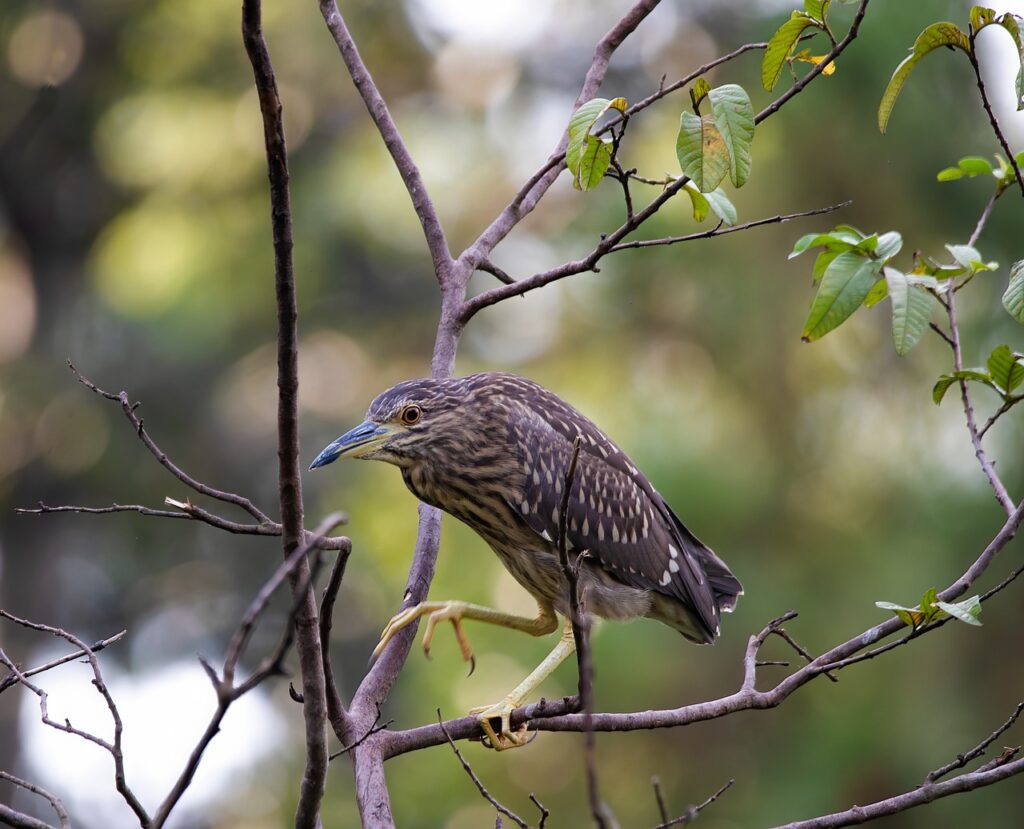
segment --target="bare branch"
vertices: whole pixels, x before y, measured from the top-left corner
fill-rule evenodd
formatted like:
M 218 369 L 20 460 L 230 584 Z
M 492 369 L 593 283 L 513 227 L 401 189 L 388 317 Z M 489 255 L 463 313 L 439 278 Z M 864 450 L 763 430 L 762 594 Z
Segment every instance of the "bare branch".
M 124 413 L 139 438 L 159 463 L 180 481 L 198 493 L 240 507 L 251 515 L 260 523 L 270 523 L 269 517 L 255 506 L 249 499 L 237 494 L 224 491 L 207 485 L 190 476 L 174 463 L 167 455 L 152 439 L 144 427 L 144 422 L 136 413 L 139 403 L 131 403 L 125 390 L 115 395 L 100 388 L 79 372 L 69 360 L 67 365 L 80 382 L 95 393 L 109 400 L 119 402 Z
M 757 648 L 772 633 L 771 628 L 794 617 L 791 611 L 769 624 L 748 643 L 744 659 L 744 678 L 740 689 L 732 694 L 711 701 L 695 703 L 671 709 L 615 713 L 595 713 L 592 718 L 594 731 L 630 731 L 644 729 L 679 727 L 722 717 L 741 711 L 771 709 L 781 704 L 795 691 L 826 671 L 833 670 L 844 660 L 904 628 L 904 624 L 895 617 L 878 624 L 832 648 L 766 691 L 758 691 L 754 686 Z M 1014 536 L 1024 519 L 1023 504 L 1008 519 L 982 552 L 956 581 L 939 593 L 939 599 L 949 602 L 959 598 L 982 575 L 995 557 Z M 514 728 L 526 722 L 532 730 L 581 732 L 585 727 L 582 715 L 571 713 L 570 700 L 559 703 L 542 702 L 514 711 L 510 722 Z M 406 731 L 388 732 L 381 735 L 386 758 L 444 742 L 445 738 L 437 726 L 423 726 Z M 480 736 L 481 729 L 473 716 L 445 722 L 448 733 L 455 739 Z M 1024 571 L 1023 566 L 985 596 L 993 595 L 1013 581 Z
M 86 650 L 78 650 L 74 652 L 53 660 L 45 664 L 22 672 L 23 676 L 27 677 L 34 676 L 74 660 L 87 656 Z M 97 642 L 90 646 L 90 650 L 94 653 L 99 652 L 109 645 L 120 640 L 127 632 L 123 630 L 113 636 Z M 0 693 L 17 683 L 19 679 L 11 673 L 0 681 Z
M 593 668 L 589 641 L 590 623 L 581 606 L 578 584 L 579 558 L 574 562 L 570 561 L 567 548 L 567 534 L 568 526 L 567 513 L 576 471 L 582 436 L 576 435 L 569 462 L 565 471 L 558 515 L 557 549 L 561 568 L 567 586 L 569 615 L 576 649 L 578 670 L 578 690 L 584 718 L 584 757 L 589 807 L 595 824 L 601 829 L 607 825 L 608 808 L 600 796 L 596 765 L 596 750 L 594 730 L 591 726 L 593 711 Z
M 118 708 L 104 681 L 97 658 L 91 648 L 76 636 L 62 629 L 20 618 L 0 608 L 0 616 L 23 627 L 55 636 L 64 639 L 82 652 L 89 662 L 93 675 L 92 684 L 105 701 L 113 724 L 113 741 L 109 742 L 88 732 L 73 727 L 68 720 L 59 723 L 49 718 L 46 692 L 32 683 L 0 649 L 0 658 L 23 685 L 38 697 L 42 721 L 50 727 L 78 736 L 103 748 L 110 754 L 114 764 L 116 790 L 135 815 L 144 829 L 150 825 L 150 819 L 145 809 L 126 782 L 122 744 L 123 725 Z
M 571 261 L 521 280 L 481 292 L 465 302 L 462 307 L 460 318 L 464 323 L 481 310 L 516 295 L 522 295 L 564 278 L 588 271 L 595 271 L 599 261 L 607 254 L 629 249 L 672 244 L 719 236 L 769 224 L 783 223 L 798 218 L 832 212 L 850 205 L 850 201 L 826 207 L 789 214 L 782 214 L 729 227 L 720 224 L 713 229 L 677 237 L 666 237 L 661 239 L 624 242 L 620 241 L 653 215 L 674 195 L 683 188 L 689 179 L 681 175 L 645 208 L 611 233 L 604 236 L 596 247 L 582 259 Z
M 735 779 L 731 779 L 699 805 L 690 807 L 680 816 L 671 820 L 665 820 L 654 828 L 656 829 L 669 829 L 669 827 L 685 825 L 695 820 L 701 811 L 714 802 L 728 789 L 735 783 Z
M 324 668 L 328 720 L 338 739 L 344 743 L 349 729 L 347 713 L 335 680 L 330 653 L 330 642 L 333 623 L 333 612 L 337 596 L 341 586 L 350 552 L 342 550 L 337 557 L 328 582 L 324 589 L 319 611 L 319 630 L 322 660 Z
M 969 35 L 970 47 L 965 51 L 973 69 L 978 89 L 981 97 L 982 103 L 996 137 L 1005 154 L 1013 170 L 1023 197 L 1024 195 L 1024 177 L 1015 157 L 992 109 L 976 55 L 976 39 L 978 32 L 972 30 Z
M 558 145 L 550 158 L 521 188 L 512 200 L 474 242 L 459 255 L 458 263 L 468 274 L 478 268 L 480 264 L 522 219 L 531 212 L 564 168 L 564 155 L 569 136 L 566 132 L 561 135 Z M 613 54 L 622 43 L 657 6 L 660 0 L 639 0 L 608 32 L 596 45 L 593 58 L 573 107 L 573 112 L 583 103 L 593 97 L 603 81 Z
M 928 783 L 908 792 L 863 806 L 855 806 L 845 811 L 786 824 L 774 829 L 830 829 L 864 823 L 882 817 L 902 812 L 947 796 L 984 787 L 1024 772 L 1024 760 L 1017 760 L 957 776 L 944 782 Z
M 995 494 L 996 499 L 1008 515 L 1014 515 L 1015 505 L 982 445 L 981 436 L 975 418 L 967 383 L 964 379 L 959 379 L 958 383 L 967 426 L 976 457 Z M 955 371 L 963 371 L 963 357 L 956 308 L 955 291 L 949 291 L 946 308 L 949 320 L 951 345 Z
M 55 795 L 40 786 L 17 777 L 5 771 L 0 771 L 0 778 L 12 784 L 39 796 L 48 801 L 56 813 L 60 822 L 61 829 L 67 829 L 71 826 L 69 816 L 61 800 Z M 3 813 L 0 813 L 0 821 L 5 819 Z M 11 823 L 11 825 L 17 826 L 26 824 Z M 48 826 L 46 823 L 41 825 Z
M 289 558 L 304 541 L 302 494 L 299 461 L 298 406 L 298 335 L 288 163 L 281 104 L 272 63 L 263 37 L 260 0 L 242 0 L 242 37 L 253 71 L 263 124 L 270 193 L 278 330 L 277 334 L 278 368 L 278 483 L 284 557 Z M 299 792 L 295 821 L 296 829 L 317 829 L 328 767 L 326 686 L 317 619 L 317 608 L 309 563 L 303 555 L 291 575 L 293 594 L 300 603 L 295 618 L 296 647 L 301 670 L 306 751 L 305 768 Z
M 179 508 L 179 512 L 155 509 L 141 505 L 130 505 L 114 504 L 108 507 L 97 508 L 74 505 L 63 505 L 53 506 L 40 501 L 36 508 L 16 508 L 14 513 L 22 515 L 40 515 L 60 513 L 75 513 L 93 515 L 99 515 L 123 512 L 134 512 L 148 517 L 194 520 L 234 534 L 241 534 L 271 536 L 281 536 L 282 530 L 280 523 L 269 520 L 256 524 L 247 524 L 231 521 L 208 511 L 189 502 L 181 502 L 167 497 L 164 501 Z M 318 548 L 326 550 L 344 550 L 348 540 L 343 538 L 322 537 L 318 543 Z M 342 523 L 347 522 L 347 517 L 343 517 Z
M 56 829 L 52 825 L 17 811 L 1 803 L 0 804 L 0 823 L 19 829 Z
M 967 752 L 958 755 L 955 760 L 928 773 L 925 778 L 925 784 L 934 783 L 951 772 L 964 766 L 984 753 L 986 748 L 1014 724 L 1024 709 L 1024 702 L 1023 700 L 1005 722 L 977 745 Z
M 968 246 L 975 246 L 991 215 L 995 204 L 998 199 L 1005 191 L 1005 186 L 997 185 L 982 211 L 972 233 L 967 242 Z
M 454 264 L 441 223 L 418 168 L 411 157 L 385 102 L 362 59 L 357 47 L 334 0 L 319 0 L 321 13 L 357 90 L 382 138 L 409 193 L 413 206 L 422 226 L 426 243 L 432 257 L 434 270 L 440 285 L 444 288 L 450 281 Z
M 481 794 L 500 814 L 504 815 L 514 822 L 521 829 L 530 829 L 529 825 L 521 818 L 498 801 L 487 789 L 462 754 L 457 745 L 446 732 L 440 709 L 438 709 L 438 722 L 441 730 L 447 738 L 448 742 L 463 768 Z
M 651 781 L 655 796 L 660 818 L 662 823 L 666 822 L 670 819 L 667 807 L 661 787 L 660 777 L 654 776 Z
M 851 199 L 844 202 L 825 207 L 787 214 L 781 214 L 752 221 L 738 225 L 728 226 L 721 224 L 712 229 L 685 235 L 648 240 L 637 240 L 617 244 L 608 249 L 609 253 L 630 249 L 667 245 L 724 235 L 770 224 L 780 224 L 799 218 L 830 213 L 849 206 L 853 203 Z

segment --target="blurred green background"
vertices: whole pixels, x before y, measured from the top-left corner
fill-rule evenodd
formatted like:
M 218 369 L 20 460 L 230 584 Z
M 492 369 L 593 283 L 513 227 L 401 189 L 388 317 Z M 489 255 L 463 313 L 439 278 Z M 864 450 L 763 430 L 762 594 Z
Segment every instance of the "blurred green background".
M 276 510 L 274 299 L 267 191 L 258 108 L 240 39 L 238 2 L 109 0 L 103 3 L 6 0 L 0 19 L 0 606 L 94 640 L 128 627 L 128 637 L 101 657 L 126 716 L 127 775 L 150 807 L 164 794 L 215 702 L 194 655 L 219 657 L 244 605 L 280 560 L 277 540 L 232 537 L 202 525 L 125 515 L 14 516 L 15 506 L 161 502 L 190 495 L 146 454 L 117 407 L 87 392 L 65 368 L 67 358 L 104 389 L 127 389 L 155 439 L 190 474 Z M 809 258 L 785 260 L 797 236 L 841 222 L 905 235 L 903 260 L 966 240 L 991 188 L 983 179 L 939 185 L 934 174 L 960 156 L 997 150 L 963 56 L 940 52 L 918 67 L 883 138 L 874 113 L 887 77 L 921 28 L 938 18 L 966 22 L 968 3 L 875 0 L 857 41 L 837 66 L 757 131 L 751 182 L 732 196 L 743 220 L 854 199 L 843 213 L 681 246 L 618 254 L 588 273 L 482 312 L 467 329 L 456 370 L 509 369 L 541 381 L 591 416 L 630 453 L 691 527 L 728 561 L 748 589 L 715 648 L 695 648 L 654 622 L 602 626 L 595 637 L 596 703 L 604 711 L 669 707 L 734 691 L 746 636 L 790 607 L 801 613 L 787 628 L 815 653 L 883 619 L 876 599 L 913 604 L 927 587 L 947 585 L 974 558 L 1004 520 L 974 460 L 954 395 L 934 407 L 930 384 L 948 365 L 947 348 L 933 336 L 903 360 L 892 353 L 887 302 L 810 347 L 798 340 L 811 295 Z M 710 829 L 770 825 L 898 793 L 990 732 L 1023 696 L 1019 589 L 985 607 L 981 630 L 955 624 L 905 649 L 804 688 L 780 709 L 669 731 L 598 736 L 603 792 L 625 827 L 657 823 L 650 776 L 660 775 L 674 815 L 734 777 L 737 784 L 700 819 Z M 360 419 L 370 398 L 396 381 L 427 373 L 438 299 L 417 219 L 313 4 L 265 3 L 266 32 L 282 91 L 291 157 L 300 319 L 303 460 Z M 624 2 L 358 2 L 342 9 L 436 200 L 454 252 L 469 243 L 556 145 L 596 42 L 626 6 Z M 308 523 L 337 508 L 348 511 L 354 548 L 333 628 L 339 679 L 349 693 L 401 595 L 415 534 L 415 502 L 391 467 L 347 462 L 304 478 Z M 278 680 L 232 712 L 175 824 L 192 827 L 287 827 L 301 769 L 301 714 Z M 665 2 L 616 55 L 602 93 L 635 99 L 742 42 L 767 39 L 792 7 L 780 2 Z M 81 827 L 131 826 L 102 751 L 41 726 L 34 697 L 12 689 L 0 703 L 0 765 L 64 795 Z M 498 699 L 552 644 L 475 625 L 478 671 L 469 678 L 445 630 L 429 663 L 415 650 L 383 714 L 404 729 Z M 532 821 L 531 791 L 553 812 L 553 827 L 586 824 L 579 735 L 542 734 L 529 749 L 497 755 L 470 744 L 465 751 L 495 796 Z M 563 175 L 539 209 L 494 253 L 497 264 L 519 277 L 583 254 L 623 217 L 618 187 L 578 194 Z M 387 767 L 396 819 L 402 827 L 493 827 L 494 818 L 446 746 L 391 760 Z M 1021 331 L 999 305 L 1009 263 L 1020 256 L 1020 194 L 1007 193 L 978 246 L 1002 270 L 979 277 L 961 299 L 967 363 L 978 364 L 1001 341 L 1021 349 Z M 529 610 L 532 604 L 476 536 L 446 518 L 434 596 Z M 1024 803 L 1020 783 L 1010 782 L 888 819 L 889 827 L 1019 826 Z M 685 97 L 675 95 L 632 121 L 622 160 L 654 178 L 675 170 L 674 133 Z M 43 678 L 54 712 L 110 733 L 84 670 L 70 665 Z M 1007 417 L 988 439 L 1012 494 L 1024 492 L 1021 417 Z M 1018 150 L 1024 130 L 1012 111 L 1013 46 L 990 32 L 986 70 L 1001 78 L 1002 114 Z M 356 824 L 350 764 L 333 763 L 324 808 L 325 826 Z M 711 83 L 742 83 L 759 107 L 767 103 L 756 52 L 711 75 Z M 0 644 L 27 665 L 63 649 L 5 623 Z M 642 233 L 650 237 L 696 230 L 687 203 L 664 208 Z M 284 608 L 277 605 L 251 646 L 253 661 L 276 641 Z M 1021 544 L 1010 544 L 979 587 L 991 586 L 1021 560 Z M 568 664 L 543 688 L 548 697 L 572 691 L 576 670 Z M 45 814 L 25 796 L 0 788 L 0 799 Z M 836 26 L 844 31 L 851 9 L 836 6 Z M 996 401 L 981 390 L 976 403 L 987 414 Z M 762 687 L 785 669 L 762 668 Z M 765 658 L 791 657 L 773 642 Z M 494 283 L 478 273 L 474 291 Z

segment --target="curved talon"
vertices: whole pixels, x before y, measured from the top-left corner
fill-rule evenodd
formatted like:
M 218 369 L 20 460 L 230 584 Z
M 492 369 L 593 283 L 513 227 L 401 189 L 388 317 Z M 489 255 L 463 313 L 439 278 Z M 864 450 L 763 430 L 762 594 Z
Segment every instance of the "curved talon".
M 464 602 L 456 601 L 446 602 L 424 602 L 404 610 L 394 616 L 385 627 L 378 643 L 373 652 L 374 657 L 378 657 L 390 640 L 402 629 L 425 615 L 427 621 L 422 643 L 424 654 L 429 658 L 433 636 L 438 622 L 447 620 L 452 623 L 457 641 L 464 660 L 471 663 L 470 675 L 475 668 L 475 658 L 462 627 L 461 622 L 468 605 Z
M 492 705 L 473 708 L 469 713 L 476 716 L 485 734 L 480 741 L 487 747 L 499 751 L 523 746 L 531 742 L 535 734 L 528 732 L 526 723 L 522 724 L 517 730 L 512 731 L 510 723 L 511 712 L 518 707 L 517 701 L 506 698 L 500 702 Z M 500 731 L 495 731 L 491 722 L 494 718 L 500 721 Z

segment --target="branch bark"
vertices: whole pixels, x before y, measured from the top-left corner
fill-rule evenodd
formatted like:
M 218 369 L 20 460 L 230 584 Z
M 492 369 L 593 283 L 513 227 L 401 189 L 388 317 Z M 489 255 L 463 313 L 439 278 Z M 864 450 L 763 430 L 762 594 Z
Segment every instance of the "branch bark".
M 287 560 L 304 540 L 302 494 L 299 467 L 298 409 L 298 337 L 288 163 L 281 107 L 274 71 L 262 32 L 260 0 L 243 0 L 242 21 L 243 42 L 253 70 L 263 123 L 270 192 L 278 325 L 278 426 L 279 496 L 281 513 L 283 554 Z M 296 829 L 317 829 L 328 767 L 326 683 L 322 658 L 316 602 L 308 563 L 304 556 L 291 577 L 293 591 L 302 599 L 295 616 L 296 644 L 301 671 L 306 750 L 305 769 L 299 793 L 295 819 Z

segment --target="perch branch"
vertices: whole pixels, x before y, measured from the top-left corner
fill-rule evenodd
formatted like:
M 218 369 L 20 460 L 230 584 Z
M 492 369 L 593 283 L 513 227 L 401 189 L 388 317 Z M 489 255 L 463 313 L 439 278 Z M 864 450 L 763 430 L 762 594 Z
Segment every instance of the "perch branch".
M 4 780 L 14 785 L 39 796 L 48 802 L 56 813 L 62 829 L 70 829 L 70 818 L 62 802 L 58 797 L 42 787 L 17 777 L 5 771 L 0 771 L 0 780 Z M 16 826 L 28 826 L 33 825 L 28 823 L 15 823 L 12 818 L 11 825 Z M 5 820 L 4 812 L 0 812 L 0 821 Z M 22 820 L 28 816 L 19 816 Z M 48 824 L 41 824 L 47 827 Z

